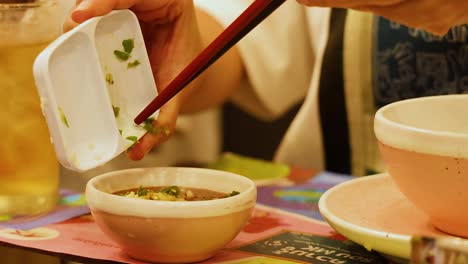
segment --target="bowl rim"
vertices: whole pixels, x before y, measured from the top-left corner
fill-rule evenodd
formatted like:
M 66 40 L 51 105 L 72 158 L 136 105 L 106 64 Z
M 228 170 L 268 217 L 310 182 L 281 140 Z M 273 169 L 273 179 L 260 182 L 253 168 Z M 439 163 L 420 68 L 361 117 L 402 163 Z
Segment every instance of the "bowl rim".
M 397 108 L 402 105 L 418 102 L 441 100 L 452 102 L 460 100 L 468 102 L 468 94 L 456 94 L 454 95 L 446 95 L 430 96 L 408 99 L 389 104 L 377 110 L 374 119 L 374 133 L 377 140 L 382 144 L 398 149 L 439 156 L 468 159 L 468 133 L 453 132 L 427 129 L 422 128 L 397 122 L 388 118 L 387 113 L 393 109 Z
M 120 204 L 132 204 L 136 207 L 157 207 L 166 210 L 181 210 L 191 208 L 191 210 L 207 207 L 220 208 L 230 212 L 236 212 L 227 204 L 236 204 L 242 207 L 253 207 L 256 202 L 256 185 L 252 180 L 244 176 L 230 172 L 205 168 L 185 167 L 172 167 L 154 167 L 134 168 L 112 171 L 98 175 L 88 181 L 86 188 L 86 199 L 91 209 L 96 209 L 107 213 L 123 215 L 148 217 L 140 215 L 110 212 L 106 210 L 103 210 L 101 206 L 92 206 L 98 204 L 94 201 L 87 200 L 91 197 L 99 196 L 104 199 L 113 201 Z M 146 170 L 150 171 L 179 170 L 185 170 L 214 173 L 220 176 L 226 176 L 237 179 L 241 182 L 248 184 L 247 190 L 242 191 L 237 195 L 219 199 L 198 201 L 163 201 L 139 199 L 121 196 L 100 190 L 95 185 L 96 183 L 113 177 L 117 175 L 128 173 L 145 171 Z M 186 215 L 186 217 L 195 218 L 203 216 L 191 216 Z M 162 215 L 156 217 L 171 217 Z M 222 214 L 213 214 L 213 216 Z
M 430 134 L 438 136 L 459 137 L 468 139 L 468 134 L 466 133 L 453 132 L 443 131 L 439 131 L 426 129 L 400 123 L 394 121 L 385 116 L 386 113 L 391 110 L 402 105 L 409 104 L 416 102 L 437 100 L 443 98 L 444 100 L 448 100 L 453 99 L 458 100 L 463 99 L 468 100 L 468 94 L 451 94 L 449 95 L 441 95 L 421 97 L 402 100 L 388 104 L 382 107 L 377 110 L 375 116 L 375 120 L 382 123 L 382 124 L 399 128 L 403 130 L 407 130 L 411 132 L 420 133 Z

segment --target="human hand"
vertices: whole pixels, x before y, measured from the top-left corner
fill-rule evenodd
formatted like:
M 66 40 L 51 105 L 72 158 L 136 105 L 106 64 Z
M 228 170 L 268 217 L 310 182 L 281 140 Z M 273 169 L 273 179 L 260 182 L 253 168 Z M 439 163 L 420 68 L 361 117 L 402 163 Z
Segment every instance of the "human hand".
M 115 9 L 131 9 L 139 19 L 152 69 L 159 92 L 163 90 L 177 75 L 202 49 L 202 43 L 196 20 L 193 2 L 188 0 L 159 0 L 155 1 L 133 0 L 78 0 L 77 5 L 71 12 L 63 29 L 68 30 L 92 17 L 104 15 Z M 199 78 L 172 99 L 160 109 L 159 116 L 153 123 L 156 132 L 144 135 L 127 153 L 129 157 L 134 160 L 142 159 L 151 149 L 167 140 L 175 129 L 177 117 L 186 99 L 200 80 Z
M 468 1 L 464 0 L 297 0 L 299 3 L 310 6 L 332 7 L 343 8 L 348 8 L 362 11 L 371 12 L 375 14 L 416 29 L 422 29 L 437 35 L 444 35 L 451 27 L 468 23 Z

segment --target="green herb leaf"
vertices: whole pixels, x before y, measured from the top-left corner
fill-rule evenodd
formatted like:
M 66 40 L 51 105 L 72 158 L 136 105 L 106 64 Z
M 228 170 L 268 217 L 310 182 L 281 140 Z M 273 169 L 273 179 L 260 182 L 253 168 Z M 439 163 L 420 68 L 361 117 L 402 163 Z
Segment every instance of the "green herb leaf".
M 126 138 L 126 139 L 135 143 L 138 141 L 138 137 L 136 136 L 129 136 L 127 137 Z
M 120 107 L 117 107 L 113 105 L 112 107 L 113 109 L 114 115 L 117 119 L 118 118 L 120 111 Z
M 179 187 L 177 186 L 170 186 L 165 188 L 164 188 L 160 190 L 161 193 L 165 193 L 166 194 L 175 196 L 179 196 L 181 192 Z
M 125 52 L 129 54 L 133 51 L 134 47 L 134 39 L 127 39 L 122 41 L 122 45 L 124 49 Z
M 106 82 L 110 85 L 113 85 L 114 83 L 113 75 L 109 73 L 107 73 L 105 77 Z
M 237 191 L 232 191 L 231 193 L 226 196 L 229 197 L 235 196 L 241 193 Z
M 147 119 L 144 122 L 143 128 L 148 132 L 152 134 L 155 134 L 155 128 L 152 123 L 153 123 L 154 119 L 155 118 L 151 117 Z
M 143 196 L 147 195 L 148 191 L 148 190 L 144 188 L 141 186 L 140 186 L 137 191 L 137 195 L 139 196 Z
M 121 136 L 123 132 L 120 128 L 119 131 L 119 132 Z
M 65 115 L 62 109 L 61 108 L 60 106 L 58 109 L 58 111 L 59 111 L 62 123 L 68 128 L 70 127 L 66 116 Z
M 140 65 L 140 61 L 138 60 L 134 60 L 136 61 L 130 62 L 128 63 L 127 68 L 133 68 L 139 65 Z
M 114 54 L 118 59 L 122 61 L 126 61 L 130 58 L 130 54 L 127 53 L 119 50 L 114 50 Z

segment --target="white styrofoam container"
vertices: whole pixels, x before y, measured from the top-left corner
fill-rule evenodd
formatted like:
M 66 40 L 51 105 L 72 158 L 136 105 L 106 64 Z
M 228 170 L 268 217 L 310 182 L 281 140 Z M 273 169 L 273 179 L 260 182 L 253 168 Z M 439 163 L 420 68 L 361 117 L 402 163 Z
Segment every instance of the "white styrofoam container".
M 61 36 L 48 46 L 37 58 L 34 65 L 34 74 L 43 110 L 58 159 L 64 167 L 77 171 L 86 171 L 104 164 L 120 154 L 134 143 L 128 137 L 141 138 L 146 132 L 142 126 L 137 126 L 133 121 L 134 117 L 153 99 L 158 95 L 139 23 L 134 13 L 128 10 L 112 11 L 106 16 L 92 18 Z M 114 54 L 114 50 L 123 50 L 122 41 L 128 39 L 134 39 L 134 48 L 128 61 L 121 61 Z M 141 65 L 128 69 L 128 63 L 137 60 Z M 113 78 L 113 85 L 105 79 L 109 73 Z M 120 108 L 118 117 L 114 115 L 113 107 Z M 152 117 L 157 118 L 158 111 Z

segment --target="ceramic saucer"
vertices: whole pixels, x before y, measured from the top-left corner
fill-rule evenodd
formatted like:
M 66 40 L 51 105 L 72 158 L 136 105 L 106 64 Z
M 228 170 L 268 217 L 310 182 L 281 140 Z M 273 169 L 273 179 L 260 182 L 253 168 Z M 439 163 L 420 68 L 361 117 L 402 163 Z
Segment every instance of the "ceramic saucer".
M 430 224 L 429 219 L 423 212 L 413 206 L 400 192 L 387 173 L 359 178 L 340 184 L 328 190 L 321 198 L 319 204 L 320 211 L 324 217 L 333 228 L 346 237 L 370 250 L 374 250 L 389 256 L 405 259 L 409 259 L 411 250 L 411 236 L 416 234 L 421 235 L 436 236 L 445 235 Z

